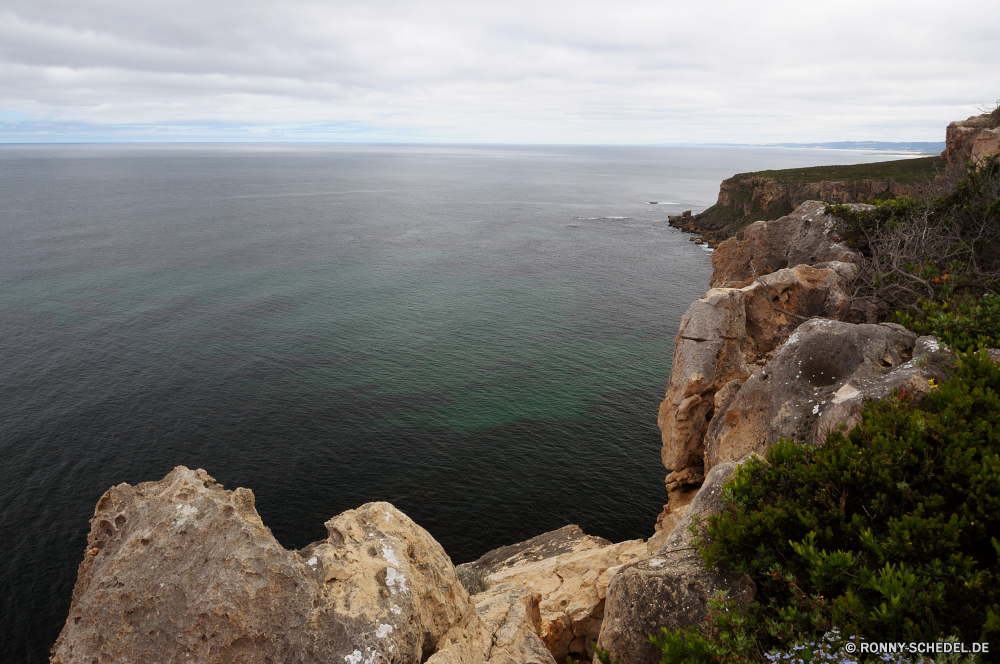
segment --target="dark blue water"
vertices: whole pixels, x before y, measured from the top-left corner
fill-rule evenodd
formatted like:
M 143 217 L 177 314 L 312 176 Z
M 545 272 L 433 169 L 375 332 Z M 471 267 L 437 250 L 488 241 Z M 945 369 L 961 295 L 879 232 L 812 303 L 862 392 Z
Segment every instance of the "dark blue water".
M 286 547 L 300 547 L 324 536 L 323 521 L 370 500 L 389 500 L 432 533 L 457 563 L 570 522 L 612 541 L 649 536 L 665 497 L 656 420 L 680 314 L 707 288 L 710 256 L 665 224 L 666 215 L 714 203 L 720 179 L 743 170 L 879 160 L 876 156 L 819 151 L 692 148 L 586 148 L 246 146 L 9 146 L 0 148 L 0 527 L 6 545 L 0 572 L 0 661 L 44 662 L 66 616 L 95 501 L 110 485 L 160 479 L 176 465 L 204 468 L 228 488 L 251 487 L 263 520 Z

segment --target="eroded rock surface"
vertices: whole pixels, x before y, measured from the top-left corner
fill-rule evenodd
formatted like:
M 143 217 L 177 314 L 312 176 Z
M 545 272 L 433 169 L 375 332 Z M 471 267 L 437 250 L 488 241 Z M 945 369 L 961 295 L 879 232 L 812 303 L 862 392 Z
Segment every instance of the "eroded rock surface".
M 989 156 L 1000 152 L 1000 129 L 995 118 L 988 114 L 971 117 L 964 121 L 956 121 L 948 125 L 946 132 L 946 149 L 941 155 L 945 161 L 947 179 L 953 182 L 965 176 L 968 162 L 979 163 Z
M 69 617 L 53 649 L 52 662 L 328 662 L 362 664 L 377 662 L 420 663 L 437 650 L 444 635 L 455 628 L 479 631 L 479 617 L 442 547 L 424 530 L 388 503 L 370 503 L 327 521 L 328 538 L 297 552 L 283 549 L 257 515 L 251 490 L 226 491 L 204 471 L 178 467 L 159 482 L 116 486 L 107 491 L 97 504 L 84 560 L 80 566 Z
M 604 619 L 598 642 L 599 647 L 610 651 L 613 661 L 641 664 L 657 664 L 662 655 L 649 640 L 649 634 L 660 635 L 660 628 L 677 629 L 701 623 L 709 613 L 708 601 L 724 590 L 739 606 L 747 606 L 755 597 L 756 587 L 747 575 L 706 568 L 690 542 L 695 535 L 688 527 L 696 515 L 702 525 L 709 516 L 722 513 L 721 488 L 738 464 L 730 462 L 716 466 L 709 474 L 688 508 L 687 518 L 673 530 L 659 551 L 622 567 L 613 575 L 608 588 Z
M 528 588 L 518 587 L 502 583 L 475 597 L 477 610 L 488 632 L 491 636 L 485 658 L 487 664 L 554 664 L 555 660 L 538 635 L 542 629 L 542 620 L 539 605 L 542 596 Z
M 588 657 L 587 645 L 595 642 L 600 631 L 609 579 L 615 569 L 646 554 L 645 541 L 638 540 L 612 544 L 602 539 L 585 535 L 577 526 L 569 526 L 540 535 L 525 542 L 489 552 L 478 561 L 462 567 L 476 567 L 488 574 L 491 590 L 474 597 L 479 608 L 480 598 L 498 589 L 519 588 L 528 590 L 539 597 L 540 621 L 539 635 L 546 647 L 558 662 L 563 662 L 569 653 L 577 657 Z
M 720 410 L 712 422 L 706 439 L 705 460 L 708 469 L 721 462 L 739 459 L 751 452 L 762 453 L 781 438 L 821 445 L 827 434 L 843 423 L 848 429 L 855 424 L 864 401 L 892 396 L 893 390 L 908 390 L 910 395 L 918 396 L 930 390 L 929 379 L 942 380 L 947 376 L 941 363 L 943 357 L 932 338 L 922 338 L 919 347 L 914 333 L 895 324 L 860 325 L 822 319 L 805 322 L 776 352 L 773 359 L 743 382 L 728 406 Z
M 682 318 L 674 350 L 672 367 L 665 398 L 660 407 L 658 421 L 662 436 L 661 460 L 670 473 L 665 480 L 671 497 L 667 513 L 690 502 L 699 484 L 704 462 L 704 440 L 709 423 L 717 409 L 716 395 L 732 382 L 745 380 L 765 363 L 774 351 L 807 316 L 843 318 L 851 311 L 851 300 L 844 287 L 856 274 L 853 264 L 831 262 L 811 267 L 804 265 L 779 270 L 741 288 L 715 288 L 691 305 Z M 732 396 L 724 392 L 718 396 L 723 400 Z
M 475 596 L 478 619 L 475 623 L 457 626 L 450 630 L 439 643 L 440 649 L 428 660 L 426 664 L 555 664 L 555 660 L 538 636 L 541 625 L 539 606 L 540 596 L 529 589 L 502 585 Z
M 738 232 L 736 236 L 721 243 L 712 255 L 713 274 L 709 282 L 713 288 L 746 286 L 752 278 L 751 263 L 759 275 L 769 274 L 778 270 L 802 264 L 809 265 L 833 261 L 856 262 L 857 254 L 840 241 L 842 222 L 824 213 L 825 203 L 813 200 L 802 203 L 790 214 L 772 221 L 759 221 Z
M 741 384 L 762 367 L 802 322 L 817 317 L 861 323 L 874 322 L 877 311 L 868 302 L 852 300 L 849 286 L 856 275 L 856 254 L 839 241 L 840 223 L 824 213 L 824 203 L 807 200 L 792 213 L 774 221 L 757 222 L 725 242 L 713 253 L 712 289 L 685 311 L 675 343 L 673 363 L 664 400 L 659 407 L 658 422 L 662 436 L 661 460 L 668 471 L 665 482 L 670 496 L 657 522 L 657 533 L 651 540 L 650 549 L 661 545 L 671 527 L 680 522 L 705 473 L 705 439 L 715 414 L 729 407 Z

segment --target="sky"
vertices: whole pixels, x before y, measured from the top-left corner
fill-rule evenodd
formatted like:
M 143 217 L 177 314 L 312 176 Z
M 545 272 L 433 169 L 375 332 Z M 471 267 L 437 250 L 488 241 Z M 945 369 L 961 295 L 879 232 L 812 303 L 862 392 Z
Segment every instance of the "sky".
M 945 125 L 996 105 L 1000 93 L 1000 3 L 995 0 L 684 1 L 412 0 L 0 0 L 0 142 L 145 141 L 287 141 L 589 144 L 765 143 L 856 140 L 943 141 Z

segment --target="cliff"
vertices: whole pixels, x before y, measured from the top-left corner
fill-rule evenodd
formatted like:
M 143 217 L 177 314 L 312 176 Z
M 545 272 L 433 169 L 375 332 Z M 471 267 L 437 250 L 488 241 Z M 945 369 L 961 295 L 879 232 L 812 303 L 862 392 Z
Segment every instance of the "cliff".
M 737 174 L 722 182 L 717 203 L 700 214 L 687 217 L 669 217 L 671 225 L 686 231 L 700 234 L 713 247 L 754 221 L 777 219 L 790 213 L 805 201 L 814 200 L 836 203 L 862 203 L 905 196 L 917 198 L 945 192 L 947 185 L 945 178 L 946 161 L 940 157 L 921 158 L 847 166 L 831 166 L 765 171 Z
M 974 118 L 950 125 L 944 157 L 851 167 L 829 167 L 737 175 L 723 183 L 718 204 L 698 217 L 675 218 L 674 224 L 717 224 L 718 237 L 730 233 L 712 255 L 713 274 L 706 295 L 692 303 L 680 321 L 666 393 L 658 414 L 668 499 L 651 538 L 611 544 L 571 526 L 490 552 L 462 568 L 489 581 L 488 589 L 470 596 L 446 552 L 426 531 L 388 503 L 369 503 L 328 520 L 326 538 L 297 551 L 285 550 L 259 518 L 249 489 L 226 490 L 204 471 L 178 467 L 160 481 L 111 487 L 97 503 L 66 623 L 52 651 L 52 662 L 347 662 L 351 664 L 554 664 L 568 656 L 585 657 L 594 641 L 623 664 L 661 660 L 648 634 L 703 624 L 710 612 L 708 600 L 724 589 L 739 608 L 751 604 L 758 589 L 746 574 L 705 566 L 694 546 L 708 516 L 722 512 L 722 487 L 740 463 L 784 438 L 817 444 L 831 431 L 853 426 L 865 402 L 886 398 L 903 388 L 916 404 L 947 376 L 948 354 L 933 337 L 920 337 L 896 324 L 876 324 L 874 308 L 850 296 L 859 256 L 842 242 L 844 224 L 808 195 L 841 202 L 927 192 L 942 186 L 967 163 L 999 150 L 998 122 Z M 849 178 L 890 164 L 896 170 L 892 178 Z M 817 173 L 846 179 L 813 181 Z
M 988 156 L 1000 152 L 1000 108 L 990 113 L 971 117 L 964 121 L 951 122 L 946 129 L 946 150 L 941 154 L 946 164 L 945 173 L 948 181 L 953 182 L 966 175 L 968 162 L 978 163 Z
M 946 130 L 945 150 L 939 156 L 845 166 L 829 166 L 739 173 L 723 181 L 716 204 L 699 214 L 668 217 L 672 226 L 698 234 L 713 247 L 753 222 L 773 220 L 788 214 L 808 199 L 842 204 L 865 203 L 902 197 L 920 198 L 945 193 L 967 172 L 967 163 L 976 163 L 1000 151 L 1000 109 L 949 124 Z

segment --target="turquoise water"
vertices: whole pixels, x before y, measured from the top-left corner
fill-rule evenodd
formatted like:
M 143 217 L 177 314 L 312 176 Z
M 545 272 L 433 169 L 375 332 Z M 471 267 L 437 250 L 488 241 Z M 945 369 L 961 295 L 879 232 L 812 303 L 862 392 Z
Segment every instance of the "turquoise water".
M 285 546 L 299 547 L 324 536 L 323 521 L 370 500 L 389 500 L 430 531 L 457 563 L 571 522 L 613 541 L 648 536 L 666 497 L 655 418 L 670 368 L 673 339 L 682 311 L 708 287 L 709 254 L 666 225 L 666 215 L 711 205 L 721 180 L 735 172 L 776 167 L 879 160 L 877 156 L 818 151 L 691 148 L 550 148 L 359 146 L 11 146 L 0 148 L 0 479 L 0 531 L 12 542 L 2 572 L 3 661 L 43 661 L 65 618 L 94 503 L 111 484 L 160 479 L 176 465 L 204 468 L 226 486 L 252 488 L 261 517 Z

